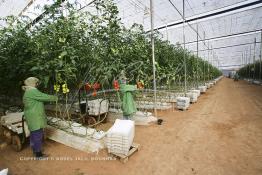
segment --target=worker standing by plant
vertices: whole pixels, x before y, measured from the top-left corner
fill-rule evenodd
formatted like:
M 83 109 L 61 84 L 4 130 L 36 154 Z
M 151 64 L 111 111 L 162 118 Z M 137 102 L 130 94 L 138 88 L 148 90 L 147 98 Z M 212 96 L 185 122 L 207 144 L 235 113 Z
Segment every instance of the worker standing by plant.
M 39 82 L 38 78 L 32 77 L 28 77 L 24 82 L 25 86 L 22 87 L 25 92 L 23 97 L 24 109 L 24 115 L 30 131 L 30 145 L 32 148 L 34 155 L 38 158 L 44 157 L 45 156 L 42 152 L 43 130 L 43 129 L 46 125 L 47 121 L 46 120 L 46 115 L 44 110 L 44 106 L 43 102 L 53 101 L 57 101 L 58 99 L 56 96 L 48 95 L 39 91 L 36 87 L 38 86 Z
M 137 110 L 135 102 L 133 98 L 133 94 L 132 93 L 137 90 L 136 85 L 129 85 L 127 84 L 127 80 L 123 72 L 121 73 L 120 82 L 120 90 L 122 98 L 122 102 L 121 106 L 123 113 L 123 118 L 129 120 L 127 119 L 131 119 L 132 115 L 137 112 Z

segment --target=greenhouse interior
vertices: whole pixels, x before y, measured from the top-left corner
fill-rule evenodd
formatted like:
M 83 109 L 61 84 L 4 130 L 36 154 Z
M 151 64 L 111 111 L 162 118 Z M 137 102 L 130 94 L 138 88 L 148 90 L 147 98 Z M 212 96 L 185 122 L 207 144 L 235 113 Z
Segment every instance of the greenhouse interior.
M 142 174 L 163 175 L 262 175 L 262 15 L 262 0 L 18 0 L 0 0 L 0 81 L 5 84 L 0 86 L 0 175 L 123 175 L 138 175 Z

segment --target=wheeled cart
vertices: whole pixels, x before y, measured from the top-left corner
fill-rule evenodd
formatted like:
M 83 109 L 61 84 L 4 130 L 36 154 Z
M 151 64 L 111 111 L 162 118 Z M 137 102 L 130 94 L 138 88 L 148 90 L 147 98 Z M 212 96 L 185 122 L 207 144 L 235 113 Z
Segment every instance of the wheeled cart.
M 27 123 L 26 122 L 23 117 L 23 112 L 17 112 L 13 113 L 6 113 L 6 115 L 1 117 L 1 127 L 3 127 L 3 131 L 5 139 L 7 144 L 11 144 L 15 151 L 20 151 L 27 138 L 30 136 L 30 132 L 28 129 Z

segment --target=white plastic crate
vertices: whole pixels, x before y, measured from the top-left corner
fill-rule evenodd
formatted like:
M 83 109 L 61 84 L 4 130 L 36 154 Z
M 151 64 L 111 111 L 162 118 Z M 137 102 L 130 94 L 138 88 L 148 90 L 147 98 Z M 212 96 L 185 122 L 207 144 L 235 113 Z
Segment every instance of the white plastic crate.
M 0 175 L 8 175 L 8 168 L 4 169 L 0 171 Z
M 194 90 L 189 90 L 189 92 L 191 92 L 196 93 L 198 97 L 199 97 L 201 93 L 200 90 L 192 89 Z
M 177 102 L 177 106 L 180 107 L 189 107 L 189 103 L 187 103 Z
M 198 95 L 197 93 L 192 92 L 188 92 L 187 94 L 186 92 L 186 97 L 189 97 L 190 98 L 190 102 L 194 103 L 195 102 L 197 101 Z
M 135 133 L 135 125 L 134 121 L 128 120 L 123 120 L 117 119 L 114 124 L 108 131 L 106 135 L 106 144 L 109 153 L 118 154 L 128 155 L 129 150 L 133 142 L 134 137 Z
M 205 85 L 207 88 L 208 90 L 211 86 L 210 83 L 205 83 Z
M 254 80 L 253 83 L 254 84 L 260 85 L 262 83 L 260 81 Z
M 101 99 L 98 99 L 94 100 L 88 101 L 88 105 L 89 109 L 88 111 L 89 115 L 94 115 L 96 116 L 102 114 L 107 113 L 109 108 L 109 102 L 110 101 Z
M 186 110 L 190 105 L 190 98 L 188 97 L 177 97 L 176 102 L 177 100 L 176 105 L 178 109 L 181 109 Z
M 109 110 L 109 101 L 104 99 L 94 99 L 96 100 L 92 100 L 88 101 L 88 104 L 87 104 L 89 108 L 88 113 L 89 111 L 89 115 L 92 115 L 97 116 L 101 114 L 107 113 Z M 80 111 L 79 107 L 79 103 L 77 101 L 75 104 L 74 102 L 73 108 L 76 109 L 74 110 L 79 112 Z M 80 104 L 84 104 L 86 103 L 85 99 L 84 101 L 81 101 Z
M 199 86 L 198 89 L 199 89 L 201 93 L 205 93 L 207 89 L 207 86 Z

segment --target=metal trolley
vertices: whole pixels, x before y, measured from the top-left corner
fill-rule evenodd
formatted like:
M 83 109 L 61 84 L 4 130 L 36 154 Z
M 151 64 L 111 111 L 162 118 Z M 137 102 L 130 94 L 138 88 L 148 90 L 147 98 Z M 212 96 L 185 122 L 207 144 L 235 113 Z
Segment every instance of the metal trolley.
M 7 144 L 11 144 L 14 150 L 17 151 L 21 151 L 24 143 L 25 143 L 27 139 L 30 135 L 30 130 L 29 132 L 28 127 L 26 121 L 25 121 L 23 116 L 23 112 L 6 112 L 6 115 L 1 117 L 1 126 L 3 129 L 3 133 L 5 140 Z

